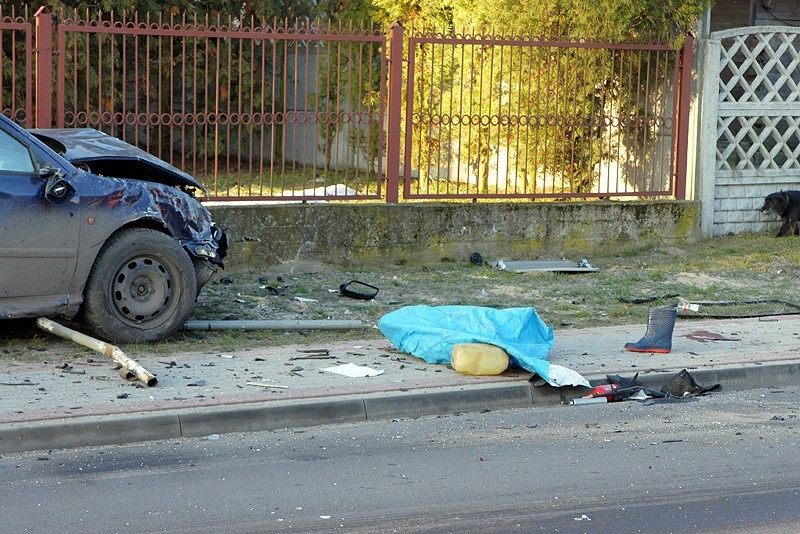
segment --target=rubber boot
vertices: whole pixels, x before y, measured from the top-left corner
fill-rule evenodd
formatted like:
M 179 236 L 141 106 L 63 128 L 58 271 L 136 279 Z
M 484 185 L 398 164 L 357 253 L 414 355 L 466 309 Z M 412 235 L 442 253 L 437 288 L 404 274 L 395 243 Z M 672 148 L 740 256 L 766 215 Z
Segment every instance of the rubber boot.
M 638 341 L 634 343 L 626 343 L 624 347 L 628 350 L 636 352 L 668 353 L 671 351 L 672 337 L 677 312 L 675 306 L 651 308 L 648 313 L 648 321 L 647 330 L 644 336 Z

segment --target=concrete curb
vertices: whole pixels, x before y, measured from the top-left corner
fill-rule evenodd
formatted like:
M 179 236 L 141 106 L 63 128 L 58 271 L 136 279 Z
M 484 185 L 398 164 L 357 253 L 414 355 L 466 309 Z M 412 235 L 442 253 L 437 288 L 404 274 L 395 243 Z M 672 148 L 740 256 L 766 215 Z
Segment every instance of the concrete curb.
M 6 453 L 118 444 L 236 432 L 253 432 L 354 422 L 512 408 L 528 408 L 539 405 L 553 405 L 585 394 L 585 388 L 555 388 L 548 385 L 515 382 L 503 385 L 460 387 L 412 392 L 375 394 L 364 396 L 307 401 L 271 401 L 256 405 L 167 410 L 155 415 L 151 413 L 133 413 L 122 415 L 86 417 L 26 423 L 11 423 L 0 429 L 0 453 Z M 697 382 L 703 386 L 719 384 L 727 391 L 791 385 L 800 385 L 800 363 L 752 365 L 744 367 L 689 371 Z M 638 377 L 641 384 L 658 390 L 676 373 L 656 373 Z M 592 385 L 606 383 L 604 379 L 593 379 Z

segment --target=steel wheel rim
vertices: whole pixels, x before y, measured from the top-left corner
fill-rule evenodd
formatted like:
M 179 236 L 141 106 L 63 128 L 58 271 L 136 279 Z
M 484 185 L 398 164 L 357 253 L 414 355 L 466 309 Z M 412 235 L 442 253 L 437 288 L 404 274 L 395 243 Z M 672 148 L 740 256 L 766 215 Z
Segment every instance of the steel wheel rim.
M 140 324 L 144 322 L 155 321 L 164 316 L 173 299 L 174 286 L 172 273 L 163 263 L 150 256 L 136 256 L 123 263 L 116 271 L 111 286 L 111 300 L 117 314 L 127 321 L 133 324 Z

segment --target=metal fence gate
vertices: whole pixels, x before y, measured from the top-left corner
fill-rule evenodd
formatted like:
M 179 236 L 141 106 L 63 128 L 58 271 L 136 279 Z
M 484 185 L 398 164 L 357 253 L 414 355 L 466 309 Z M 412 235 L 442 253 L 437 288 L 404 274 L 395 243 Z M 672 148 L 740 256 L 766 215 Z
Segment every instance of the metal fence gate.
M 403 178 L 405 198 L 598 198 L 685 197 L 689 97 L 693 39 L 690 35 L 678 51 L 665 41 L 606 43 L 584 38 L 526 34 L 456 33 L 443 34 L 430 31 L 409 32 L 408 47 Z
M 710 34 L 706 47 L 701 138 L 706 141 L 700 143 L 702 179 L 702 229 L 705 236 L 747 232 L 761 232 L 775 226 L 774 217 L 759 213 L 765 195 L 778 190 L 800 188 L 800 28 L 762 26 L 727 30 Z

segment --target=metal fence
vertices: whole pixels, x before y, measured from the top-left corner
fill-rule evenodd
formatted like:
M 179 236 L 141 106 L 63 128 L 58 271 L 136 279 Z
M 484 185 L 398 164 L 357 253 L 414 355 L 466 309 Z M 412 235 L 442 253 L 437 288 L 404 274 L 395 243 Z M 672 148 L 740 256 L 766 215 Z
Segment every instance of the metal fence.
M 681 99 L 690 83 L 682 66 L 691 64 L 691 41 L 681 50 L 673 50 L 667 43 L 611 44 L 582 39 L 555 39 L 547 36 L 443 35 L 427 32 L 409 37 L 405 121 L 404 198 L 572 198 L 682 195 L 685 182 L 686 137 L 677 128 L 688 119 L 688 98 Z
M 5 11 L 0 4 L 0 112 L 13 119 L 25 127 L 33 127 L 33 55 L 34 47 L 33 42 L 34 28 L 27 11 L 17 12 L 13 9 Z
M 153 153 L 202 179 L 215 199 L 269 198 L 290 196 L 297 200 L 326 196 L 334 186 L 335 194 L 355 198 L 381 198 L 379 149 L 384 99 L 378 95 L 369 103 L 355 100 L 374 85 L 379 93 L 385 88 L 385 63 L 379 53 L 387 38 L 373 29 L 300 21 L 264 26 L 229 19 L 151 19 L 125 18 L 92 19 L 72 13 L 56 24 L 58 58 L 55 82 L 55 126 L 60 127 L 93 127 L 116 135 Z
M 0 38 L 3 45 L 2 78 L 2 111 L 28 126 L 35 115 L 37 127 L 93 127 L 122 138 L 197 176 L 210 189 L 210 198 L 221 200 L 382 200 L 538 198 L 684 197 L 691 39 L 678 51 L 661 42 L 610 44 L 535 36 L 441 34 L 428 30 L 385 29 L 317 21 L 273 21 L 269 24 L 230 18 L 144 17 L 71 11 L 51 15 L 41 10 L 33 17 L 0 15 Z M 32 84 L 33 49 L 36 53 L 36 83 Z

